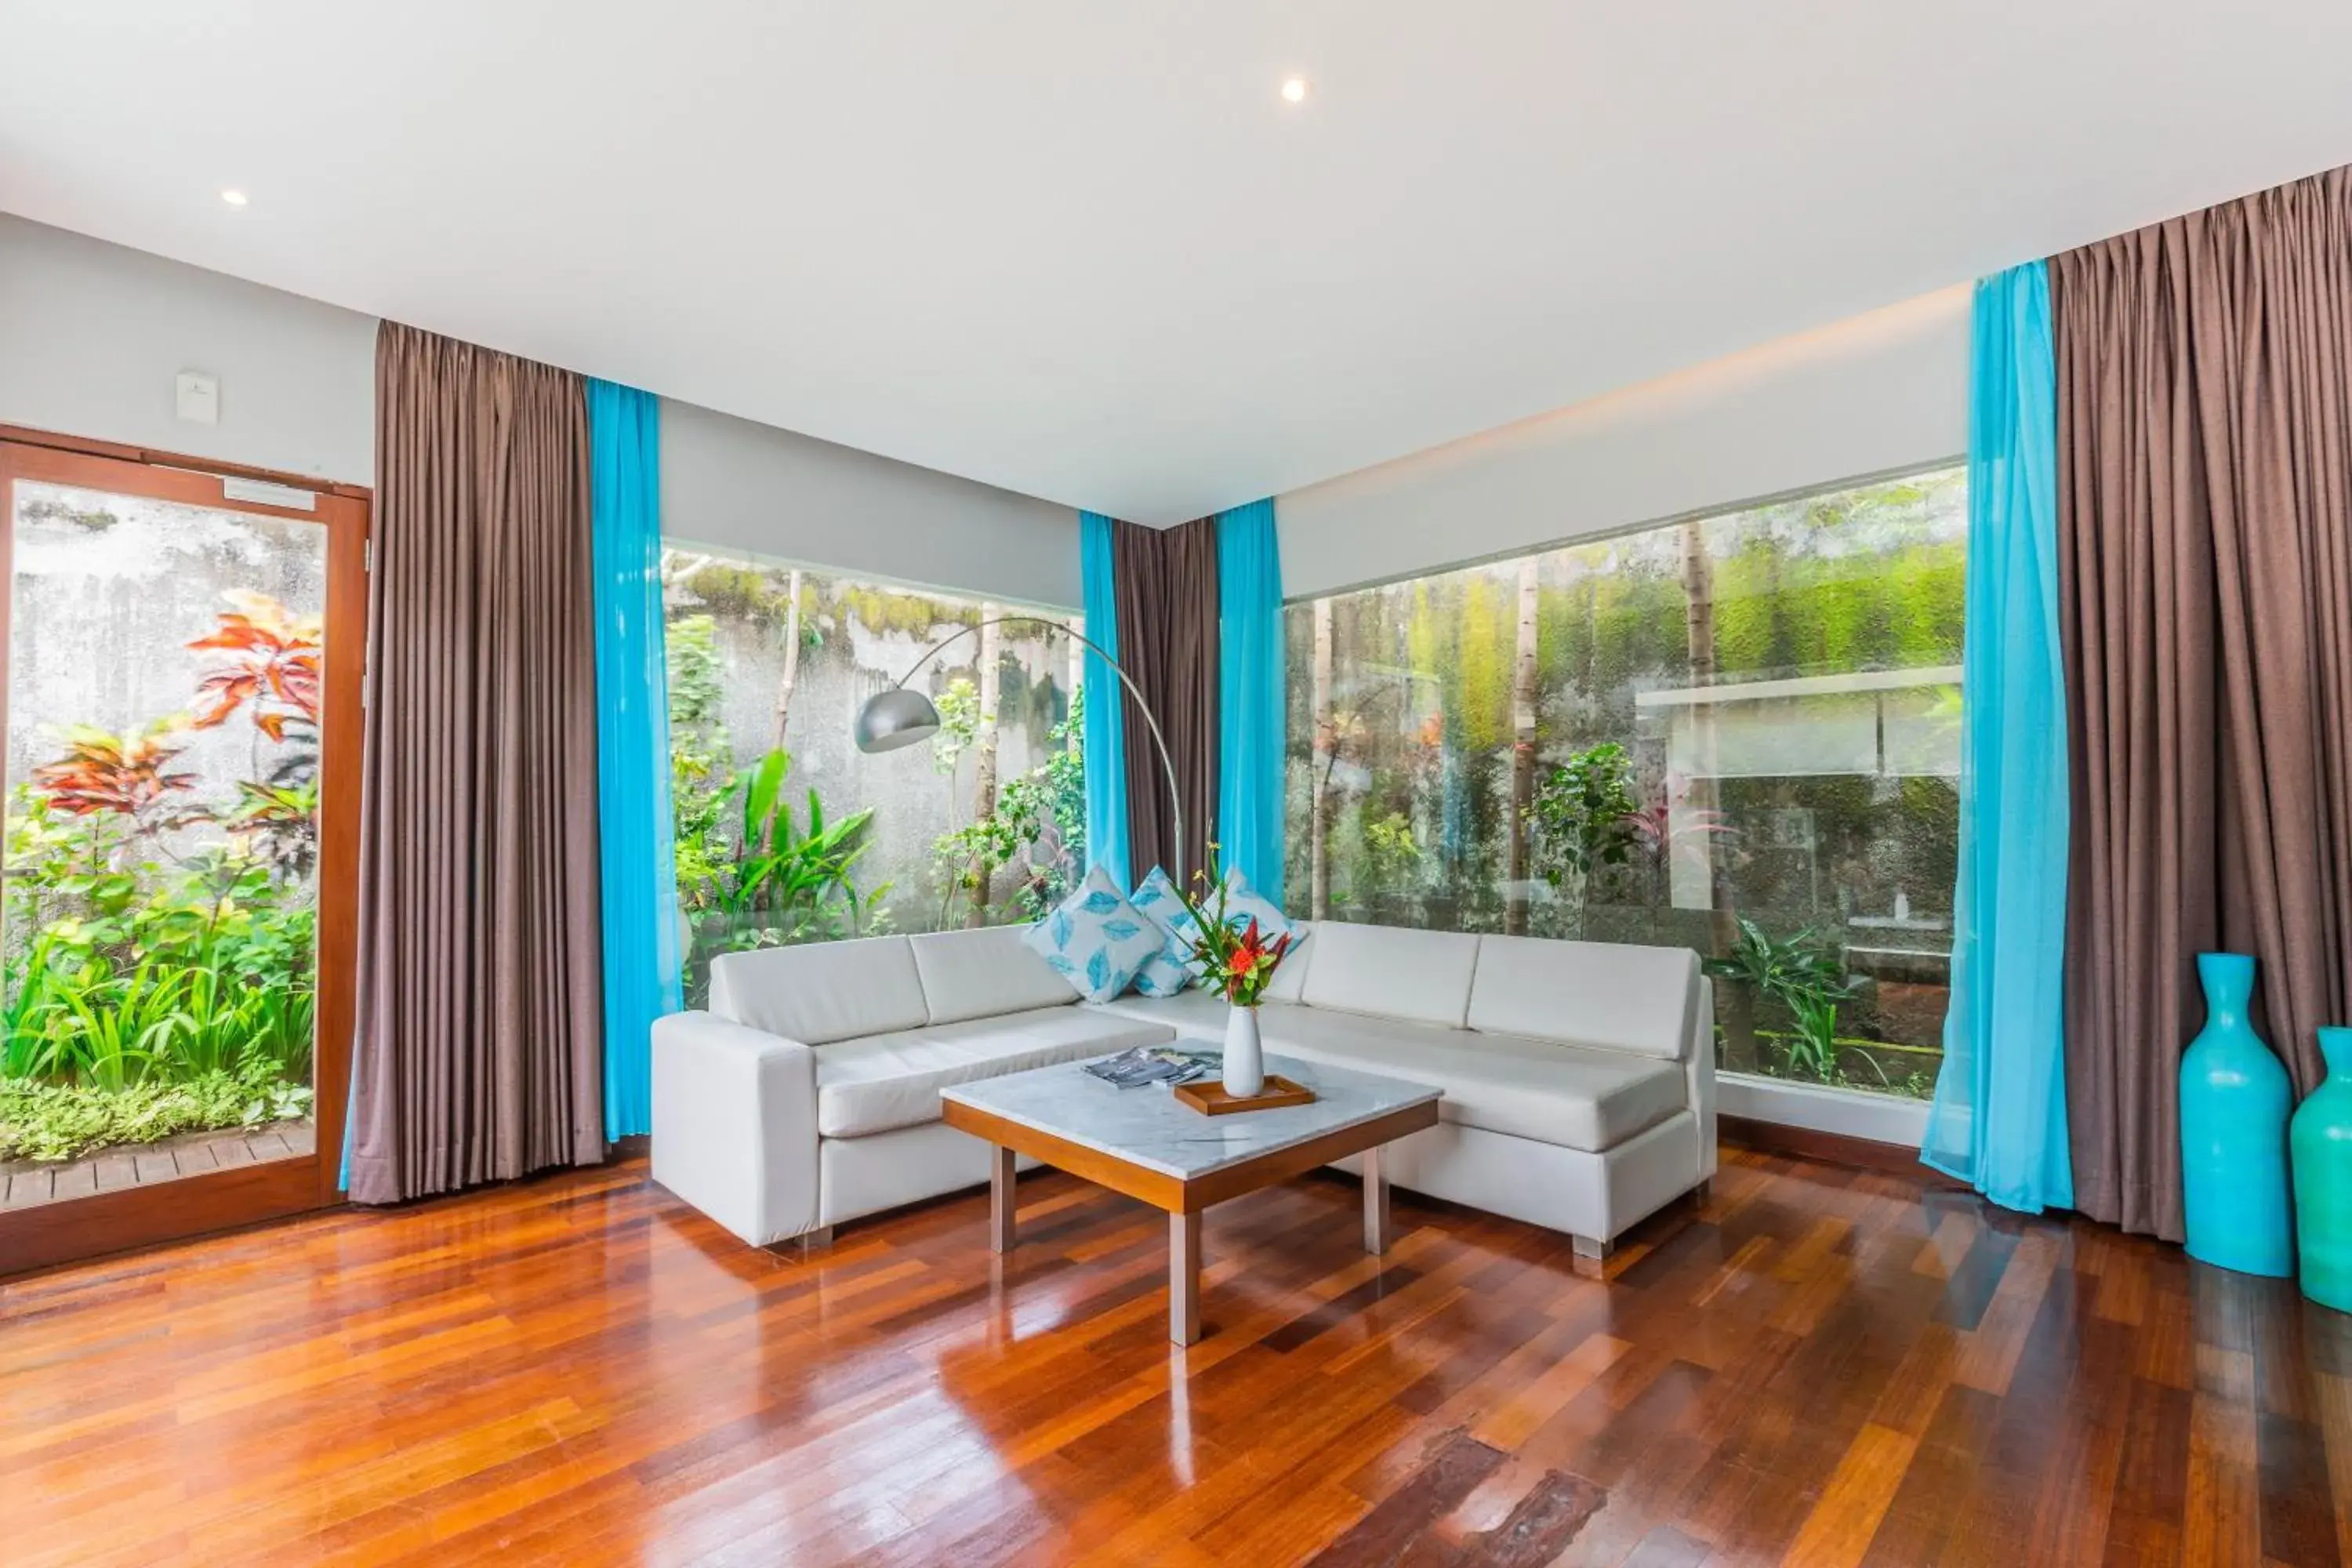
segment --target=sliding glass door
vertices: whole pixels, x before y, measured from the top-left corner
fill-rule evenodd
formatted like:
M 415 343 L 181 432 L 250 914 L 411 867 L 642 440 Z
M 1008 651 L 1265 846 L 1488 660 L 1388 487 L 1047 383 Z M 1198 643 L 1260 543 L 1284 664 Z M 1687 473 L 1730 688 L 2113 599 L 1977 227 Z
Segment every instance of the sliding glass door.
M 340 1157 L 351 1020 L 360 680 L 367 505 L 360 500 L 32 445 L 0 442 L 0 559 L 6 584 L 0 721 L 5 731 L 5 827 L 0 870 L 0 1273 L 286 1214 L 332 1201 Z

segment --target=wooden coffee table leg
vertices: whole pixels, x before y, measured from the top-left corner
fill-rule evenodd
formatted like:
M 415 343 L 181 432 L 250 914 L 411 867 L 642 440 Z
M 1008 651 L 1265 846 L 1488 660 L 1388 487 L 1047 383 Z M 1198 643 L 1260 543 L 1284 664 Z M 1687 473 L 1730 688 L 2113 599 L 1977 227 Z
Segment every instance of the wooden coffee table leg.
M 1188 1346 L 1202 1339 L 1200 1302 L 1201 1218 L 1200 1213 L 1170 1213 L 1170 1263 L 1169 1284 L 1170 1337 L 1172 1342 Z
M 1366 1151 L 1363 1159 L 1363 1239 L 1365 1251 L 1375 1256 L 1384 1255 L 1393 1239 L 1384 1146 L 1376 1146 Z
M 992 1251 L 999 1254 L 1012 1253 L 1015 1247 L 1015 1152 L 1001 1145 L 992 1147 L 991 1166 L 991 1244 Z

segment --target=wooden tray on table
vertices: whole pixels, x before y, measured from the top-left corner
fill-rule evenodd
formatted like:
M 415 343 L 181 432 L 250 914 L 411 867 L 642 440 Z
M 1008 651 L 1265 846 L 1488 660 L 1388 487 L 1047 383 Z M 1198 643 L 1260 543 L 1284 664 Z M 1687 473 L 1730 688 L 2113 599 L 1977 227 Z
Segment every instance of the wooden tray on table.
M 1246 1098 L 1229 1095 L 1220 1080 L 1213 1079 L 1178 1085 L 1172 1091 L 1173 1097 L 1194 1110 L 1212 1116 L 1299 1106 L 1313 1103 L 1317 1098 L 1313 1090 L 1278 1075 L 1266 1075 L 1259 1093 Z

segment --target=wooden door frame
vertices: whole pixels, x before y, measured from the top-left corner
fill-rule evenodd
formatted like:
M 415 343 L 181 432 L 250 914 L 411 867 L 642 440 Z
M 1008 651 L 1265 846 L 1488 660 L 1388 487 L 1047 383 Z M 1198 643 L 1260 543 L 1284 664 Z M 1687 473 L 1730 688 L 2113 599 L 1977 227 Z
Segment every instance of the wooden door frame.
M 289 1158 L 0 1213 L 0 1276 L 305 1212 L 338 1204 L 355 1013 L 359 826 L 371 494 L 364 489 L 236 466 L 0 426 L 0 735 L 5 734 L 6 657 L 13 597 L 14 489 L 18 479 L 67 484 L 247 514 L 315 523 L 327 528 L 325 662 L 320 720 L 320 813 L 313 1058 L 315 1152 L 310 1158 Z M 308 510 L 227 498 L 223 480 L 243 478 L 287 485 L 311 492 L 315 504 Z

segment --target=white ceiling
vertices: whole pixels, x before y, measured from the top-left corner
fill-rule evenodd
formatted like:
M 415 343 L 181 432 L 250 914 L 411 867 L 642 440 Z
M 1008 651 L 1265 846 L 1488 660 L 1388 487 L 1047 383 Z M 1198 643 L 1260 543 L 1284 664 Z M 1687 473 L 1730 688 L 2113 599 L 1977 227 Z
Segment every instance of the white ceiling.
M 1664 5 L 1583 0 L 0 0 L 0 208 L 844 443 L 1055 500 L 1162 524 L 1295 487 L 2352 158 L 2352 6 L 2342 0 L 1692 0 Z M 1276 93 L 1294 71 L 1315 86 L 1297 109 Z

